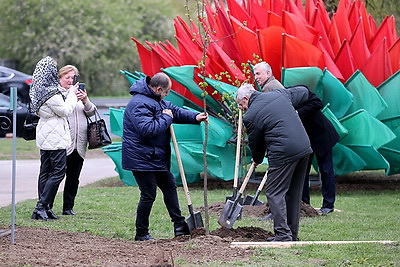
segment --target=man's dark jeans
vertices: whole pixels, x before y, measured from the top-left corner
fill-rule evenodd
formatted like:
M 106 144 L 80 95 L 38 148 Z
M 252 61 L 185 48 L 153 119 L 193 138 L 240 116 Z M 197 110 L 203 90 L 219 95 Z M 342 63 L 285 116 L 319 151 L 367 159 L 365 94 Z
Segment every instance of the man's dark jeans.
M 163 194 L 163 199 L 175 228 L 185 224 L 184 217 L 181 215 L 175 181 L 174 177 L 170 171 L 132 171 L 141 192 L 140 199 L 137 209 L 136 222 L 136 236 L 144 236 L 149 233 L 149 218 L 153 203 L 156 197 L 157 186 L 160 188 Z

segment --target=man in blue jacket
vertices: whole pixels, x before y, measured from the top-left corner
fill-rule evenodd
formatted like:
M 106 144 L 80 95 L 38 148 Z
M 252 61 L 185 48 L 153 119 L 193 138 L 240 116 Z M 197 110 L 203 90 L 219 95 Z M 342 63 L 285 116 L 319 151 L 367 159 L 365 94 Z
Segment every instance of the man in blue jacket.
M 309 156 L 312 151 L 307 134 L 295 108 L 307 101 L 310 92 L 304 87 L 295 87 L 290 89 L 277 89 L 267 93 L 258 92 L 249 84 L 244 84 L 237 90 L 236 101 L 240 109 L 246 111 L 243 119 L 248 135 L 249 145 L 254 163 L 260 164 L 267 155 L 269 164 L 268 177 L 266 184 L 266 195 L 273 216 L 275 237 L 271 241 L 298 241 L 301 195 Z
M 149 218 L 152 206 L 156 197 L 157 185 L 161 190 L 164 196 L 164 202 L 173 223 L 175 236 L 191 234 L 180 209 L 176 188 L 175 179 L 170 170 L 171 149 L 170 144 L 170 127 L 172 123 L 178 123 L 197 124 L 208 119 L 208 114 L 191 111 L 175 106 L 170 102 L 162 99 L 169 94 L 172 84 L 170 79 L 165 73 L 157 73 L 151 78 L 147 76 L 133 84 L 130 89 L 131 98 L 124 112 L 122 146 L 122 165 L 124 169 L 132 171 L 141 192 L 140 198 L 137 209 L 135 241 L 142 241 L 154 239 L 149 233 Z

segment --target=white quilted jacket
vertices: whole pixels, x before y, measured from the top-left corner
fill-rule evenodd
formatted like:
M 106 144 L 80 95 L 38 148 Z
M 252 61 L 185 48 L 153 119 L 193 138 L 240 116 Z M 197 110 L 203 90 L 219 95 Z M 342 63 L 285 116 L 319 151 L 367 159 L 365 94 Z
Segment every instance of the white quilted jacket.
M 40 108 L 37 113 L 40 118 L 36 130 L 36 146 L 42 150 L 51 150 L 66 149 L 70 146 L 71 142 L 70 130 L 68 122 L 68 117 L 73 111 L 77 103 L 77 98 L 75 94 L 68 94 L 65 100 L 65 102 L 61 94 L 57 94 L 48 99 Z

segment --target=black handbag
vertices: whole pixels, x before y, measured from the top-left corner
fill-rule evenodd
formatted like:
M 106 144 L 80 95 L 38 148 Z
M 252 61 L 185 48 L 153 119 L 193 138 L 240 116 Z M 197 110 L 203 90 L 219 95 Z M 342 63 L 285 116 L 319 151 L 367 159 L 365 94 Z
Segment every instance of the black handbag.
M 109 135 L 107 130 L 105 121 L 102 119 L 98 113 L 97 109 L 96 108 L 93 122 L 90 118 L 91 117 L 87 117 L 87 131 L 88 149 L 94 149 L 109 145 L 112 143 L 110 135 Z
M 28 140 L 26 141 L 35 140 L 36 138 L 36 129 L 38 122 L 39 118 L 37 115 L 33 114 L 29 111 L 30 109 L 28 108 L 27 114 L 24 122 L 22 134 L 23 139 Z

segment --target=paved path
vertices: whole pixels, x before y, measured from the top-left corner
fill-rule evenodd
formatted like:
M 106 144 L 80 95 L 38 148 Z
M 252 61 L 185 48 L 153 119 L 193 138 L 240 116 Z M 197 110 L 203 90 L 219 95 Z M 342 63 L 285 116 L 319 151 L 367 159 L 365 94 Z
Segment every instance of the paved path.
M 16 203 L 29 199 L 33 199 L 37 198 L 37 184 L 40 162 L 39 160 L 16 160 L 16 190 L 15 199 Z M 114 170 L 115 166 L 110 157 L 103 157 L 99 158 L 86 158 L 84 164 L 80 179 L 80 187 L 97 181 L 106 178 L 118 176 L 118 173 Z M 2 160 L 0 163 L 0 208 L 11 204 L 12 200 L 12 160 Z M 58 190 L 63 191 L 64 183 L 63 181 Z

